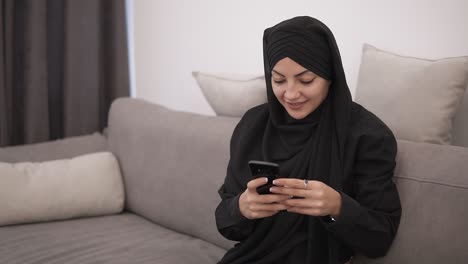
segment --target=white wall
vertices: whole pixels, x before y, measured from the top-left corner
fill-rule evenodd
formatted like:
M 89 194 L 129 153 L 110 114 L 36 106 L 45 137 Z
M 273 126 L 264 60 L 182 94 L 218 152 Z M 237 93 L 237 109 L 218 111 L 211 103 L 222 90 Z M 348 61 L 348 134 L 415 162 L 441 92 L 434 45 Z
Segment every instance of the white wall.
M 334 34 L 341 52 L 345 70 L 350 88 L 353 96 L 359 69 L 362 43 L 366 42 L 383 49 L 406 55 L 435 59 L 445 57 L 468 55 L 468 0 L 388 0 L 384 1 L 366 0 L 325 1 L 307 0 L 239 0 L 235 1 L 215 0 L 133 0 L 134 38 L 136 97 L 141 98 L 165 105 L 171 108 L 207 114 L 213 113 L 203 96 L 191 74 L 195 70 L 214 72 L 251 73 L 263 73 L 262 56 L 262 40 L 263 30 L 283 20 L 299 15 L 308 15 L 318 18 L 330 27 Z

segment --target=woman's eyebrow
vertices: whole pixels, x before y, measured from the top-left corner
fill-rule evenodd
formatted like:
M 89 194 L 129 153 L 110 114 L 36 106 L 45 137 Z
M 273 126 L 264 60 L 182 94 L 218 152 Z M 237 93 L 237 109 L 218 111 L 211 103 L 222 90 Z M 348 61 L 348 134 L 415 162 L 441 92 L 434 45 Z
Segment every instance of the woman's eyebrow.
M 299 73 L 294 76 L 297 77 L 298 77 L 308 72 L 311 72 L 308 70 L 304 70 L 304 71 Z M 283 77 L 284 77 L 286 76 L 282 74 L 273 69 L 272 71 L 279 75 Z
M 272 72 L 273 72 L 283 77 L 286 77 L 284 75 L 280 73 L 273 69 Z
M 295 75 L 295 77 L 298 77 L 306 73 L 311 72 L 308 70 L 306 70 L 300 73 Z

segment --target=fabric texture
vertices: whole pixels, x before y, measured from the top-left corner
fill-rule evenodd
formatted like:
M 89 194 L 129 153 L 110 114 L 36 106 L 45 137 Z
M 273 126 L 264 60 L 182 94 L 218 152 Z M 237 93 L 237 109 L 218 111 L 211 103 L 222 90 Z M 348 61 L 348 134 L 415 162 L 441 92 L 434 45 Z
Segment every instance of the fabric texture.
M 27 162 L 19 163 L 8 163 L 0 162 L 0 225 L 8 225 L 67 219 L 79 217 L 92 216 L 118 213 L 122 211 L 124 204 L 124 188 L 118 163 L 114 155 L 109 152 L 101 152 L 76 157 L 70 160 L 66 159 L 36 163 Z
M 107 151 L 107 139 L 101 134 L 96 132 L 92 134 L 67 138 L 48 142 L 25 145 L 10 147 L 6 147 L 0 148 L 0 162 L 7 162 L 11 163 L 24 162 L 39 162 L 62 159 L 70 159 L 77 156 L 90 153 Z
M 268 103 L 249 110 L 238 124 L 232 136 L 230 158 L 225 181 L 219 191 L 222 201 L 216 210 L 217 228 L 227 238 L 242 242 L 227 253 L 220 263 L 344 263 L 356 251 L 373 257 L 385 254 L 395 235 L 401 213 L 398 194 L 392 180 L 396 151 L 396 142 L 391 130 L 374 115 L 352 101 L 345 77 L 338 48 L 332 33 L 323 23 L 311 17 L 297 17 L 282 22 L 264 31 L 264 61 Z M 247 164 L 249 160 L 262 160 L 280 163 L 280 176 L 321 181 L 342 193 L 343 200 L 339 223 L 329 225 L 320 217 L 312 217 L 283 211 L 271 217 L 253 220 L 239 218 L 238 198 L 245 189 L 250 177 Z M 273 93 L 271 83 L 271 72 L 275 64 L 287 56 L 305 68 L 332 82 L 328 95 L 319 108 L 301 120 L 291 120 Z M 358 228 L 360 220 L 366 223 Z M 374 161 L 378 166 L 372 165 Z
M 375 263 L 383 264 L 406 263 L 426 263 L 431 264 L 446 263 L 463 264 L 468 258 L 466 228 L 466 221 L 468 214 L 466 207 L 468 200 L 468 178 L 466 173 L 468 169 L 468 149 L 454 146 L 446 146 L 398 140 L 397 166 L 395 172 L 395 178 L 402 201 L 403 214 L 399 230 L 394 242 L 388 253 L 384 258 L 373 260 L 359 256 L 354 259 L 354 263 L 358 264 Z
M 11 264 L 42 263 L 53 264 L 90 264 L 101 263 L 124 264 L 171 264 L 182 263 L 186 264 L 215 263 L 221 257 L 225 250 L 215 246 L 200 239 L 178 233 L 160 226 L 134 214 L 126 213 L 123 214 L 88 218 L 26 225 L 0 227 L 0 262 Z
M 0 146 L 8 146 L 33 143 L 86 134 L 102 130 L 106 125 L 109 106 L 115 98 L 129 95 L 128 60 L 125 14 L 125 1 L 89 0 L 81 1 L 25 0 L 0 0 L 0 7 L 0 88 Z
M 452 124 L 454 116 L 458 109 L 468 83 L 468 57 L 451 58 L 436 60 L 429 60 L 402 56 L 378 49 L 366 43 L 363 47 L 363 53 L 356 91 L 356 101 L 361 104 L 380 117 L 392 130 L 397 138 L 418 142 L 424 142 L 438 144 L 452 144 Z
M 267 98 L 265 90 L 265 80 L 263 75 L 258 76 L 227 74 L 215 74 L 196 71 L 192 73 L 205 97 L 208 102 L 216 114 L 216 115 L 221 116 L 240 117 L 249 109 L 253 107 L 267 102 Z
M 109 119 L 109 147 L 119 160 L 124 178 L 126 193 L 126 205 L 127 209 L 170 229 L 199 238 L 224 248 L 232 247 L 233 243 L 225 239 L 217 232 L 213 213 L 219 201 L 216 191 L 223 180 L 229 157 L 229 137 L 239 119 L 235 118 L 208 116 L 169 110 L 161 106 L 136 99 L 118 99 L 112 106 Z
M 468 85 L 463 98 L 453 120 L 452 129 L 452 145 L 465 147 L 468 148 L 468 122 L 465 121 L 468 120 Z

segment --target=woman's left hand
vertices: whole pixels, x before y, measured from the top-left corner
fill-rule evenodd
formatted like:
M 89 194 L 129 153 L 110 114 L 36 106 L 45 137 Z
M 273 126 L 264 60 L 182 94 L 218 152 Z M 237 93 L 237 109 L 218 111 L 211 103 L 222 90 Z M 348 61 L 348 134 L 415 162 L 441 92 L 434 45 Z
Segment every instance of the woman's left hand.
M 325 216 L 329 215 L 338 219 L 341 208 L 342 201 L 341 194 L 329 186 L 323 183 L 324 182 L 310 180 L 307 182 L 301 179 L 285 178 L 281 178 L 273 181 L 274 187 L 270 188 L 271 193 L 288 195 L 292 197 L 298 197 L 304 199 L 289 199 L 281 202 L 281 203 L 291 207 L 286 211 L 314 216 Z

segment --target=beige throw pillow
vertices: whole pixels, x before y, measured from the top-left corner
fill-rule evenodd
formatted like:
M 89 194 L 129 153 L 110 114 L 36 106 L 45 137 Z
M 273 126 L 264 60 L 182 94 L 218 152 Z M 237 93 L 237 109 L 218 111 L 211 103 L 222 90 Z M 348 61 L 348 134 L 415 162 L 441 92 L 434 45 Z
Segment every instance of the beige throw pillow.
M 452 121 L 462 99 L 468 82 L 468 57 L 447 58 L 436 60 L 431 60 L 402 56 L 378 49 L 365 43 L 364 47 L 356 91 L 356 101 L 361 104 L 382 119 L 392 130 L 397 138 L 418 142 L 424 142 L 440 144 L 451 144 Z
M 223 116 L 240 117 L 249 109 L 253 107 L 267 102 L 266 87 L 265 79 L 263 75 L 247 75 L 225 74 L 213 74 L 194 71 L 192 74 L 196 80 L 207 101 L 218 116 Z
M 94 216 L 118 213 L 122 211 L 124 203 L 124 191 L 121 173 L 116 158 L 109 152 L 96 153 L 84 155 L 71 159 L 57 160 L 38 163 L 25 162 L 19 163 L 6 163 L 0 162 L 0 225 L 6 225 L 44 221 L 68 219 L 78 217 Z

